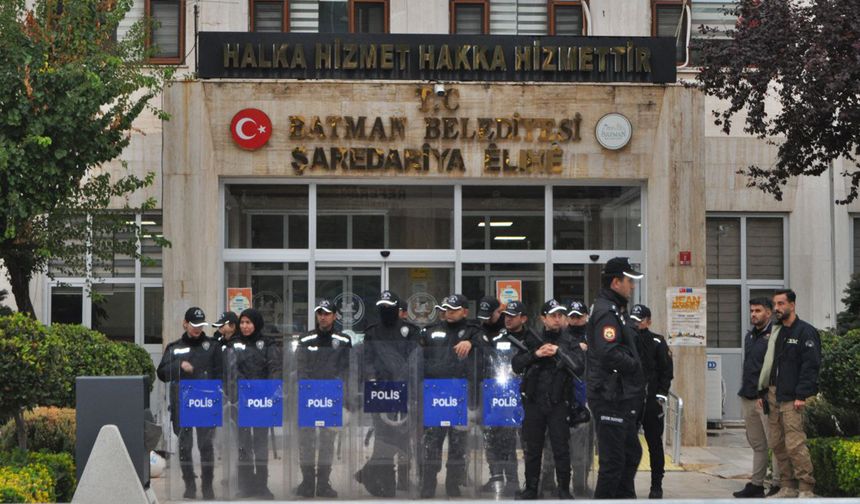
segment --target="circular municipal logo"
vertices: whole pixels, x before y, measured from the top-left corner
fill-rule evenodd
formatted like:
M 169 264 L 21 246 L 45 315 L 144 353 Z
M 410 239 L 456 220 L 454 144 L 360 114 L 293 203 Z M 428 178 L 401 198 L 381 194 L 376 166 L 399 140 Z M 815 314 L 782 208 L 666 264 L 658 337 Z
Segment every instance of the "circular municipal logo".
M 272 132 L 272 123 L 268 116 L 262 111 L 258 109 L 249 108 L 242 110 L 235 114 L 231 122 L 230 129 L 233 140 L 240 148 L 248 150 L 255 150 L 260 148 L 265 145 L 271 136 Z
M 597 123 L 595 129 L 595 136 L 600 145 L 609 150 L 618 150 L 626 146 L 632 136 L 632 126 L 628 118 L 621 114 L 617 113 L 609 113 L 600 118 Z
M 358 323 L 363 320 L 365 313 L 365 306 L 363 301 L 360 296 L 350 292 L 343 292 L 334 298 L 332 302 L 338 307 L 337 318 L 341 323 L 343 327 L 349 327 Z
M 410 320 L 419 325 L 424 326 L 434 323 L 438 317 L 435 307 L 437 303 L 436 298 L 427 292 L 420 292 L 414 294 L 407 299 L 407 309 Z

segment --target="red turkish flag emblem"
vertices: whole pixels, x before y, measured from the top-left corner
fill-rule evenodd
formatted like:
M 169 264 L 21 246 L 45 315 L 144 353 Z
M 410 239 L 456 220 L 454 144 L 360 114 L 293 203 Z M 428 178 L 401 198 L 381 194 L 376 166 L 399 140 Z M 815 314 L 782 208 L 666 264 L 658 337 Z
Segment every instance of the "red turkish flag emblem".
M 255 150 L 260 148 L 265 145 L 271 136 L 272 132 L 272 124 L 268 116 L 262 111 L 258 109 L 249 108 L 242 110 L 235 114 L 231 122 L 230 130 L 233 140 L 240 148 L 248 150 Z

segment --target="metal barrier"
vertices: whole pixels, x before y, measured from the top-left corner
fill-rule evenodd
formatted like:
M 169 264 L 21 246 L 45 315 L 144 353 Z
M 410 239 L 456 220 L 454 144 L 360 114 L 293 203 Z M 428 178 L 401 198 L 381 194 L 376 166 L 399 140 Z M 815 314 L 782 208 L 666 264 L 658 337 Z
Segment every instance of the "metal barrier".
M 668 400 L 665 406 L 664 423 L 664 430 L 665 434 L 663 439 L 664 445 L 664 452 L 667 446 L 671 446 L 671 455 L 673 463 L 677 465 L 681 465 L 681 445 L 682 439 L 681 424 L 683 416 L 683 411 L 684 403 L 682 398 L 670 391 L 668 394 Z

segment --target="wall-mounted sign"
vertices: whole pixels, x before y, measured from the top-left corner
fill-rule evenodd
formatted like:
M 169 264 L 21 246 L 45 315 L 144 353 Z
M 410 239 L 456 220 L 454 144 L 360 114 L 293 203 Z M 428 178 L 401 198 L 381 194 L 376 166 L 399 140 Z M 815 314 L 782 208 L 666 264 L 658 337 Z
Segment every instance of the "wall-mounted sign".
M 230 129 L 231 135 L 234 141 L 240 148 L 248 150 L 255 150 L 260 148 L 267 143 L 272 134 L 272 124 L 270 119 L 263 111 L 252 108 L 248 108 L 242 110 L 235 114 L 231 122 Z
M 580 37 L 414 34 L 324 34 L 237 32 L 200 32 L 199 37 L 199 77 L 204 78 L 266 78 L 455 81 L 641 82 L 652 83 L 674 83 L 676 79 L 675 42 L 672 37 Z
M 680 251 L 679 254 L 679 265 L 690 266 L 691 264 L 691 251 Z
M 496 296 L 503 305 L 505 305 L 512 301 L 522 301 L 522 280 L 496 280 Z
M 595 129 L 595 133 L 598 143 L 605 148 L 611 150 L 617 150 L 621 149 L 628 144 L 632 136 L 632 126 L 629 120 L 624 115 L 617 113 L 611 113 L 605 115 L 598 120 Z
M 239 314 L 244 310 L 252 307 L 252 287 L 246 287 L 244 288 L 227 288 L 227 310 Z
M 706 322 L 707 315 L 706 296 L 706 289 L 702 288 L 680 287 L 668 287 L 667 292 L 667 309 L 668 313 L 667 322 L 667 342 L 671 345 L 704 346 L 706 342 L 707 329 Z

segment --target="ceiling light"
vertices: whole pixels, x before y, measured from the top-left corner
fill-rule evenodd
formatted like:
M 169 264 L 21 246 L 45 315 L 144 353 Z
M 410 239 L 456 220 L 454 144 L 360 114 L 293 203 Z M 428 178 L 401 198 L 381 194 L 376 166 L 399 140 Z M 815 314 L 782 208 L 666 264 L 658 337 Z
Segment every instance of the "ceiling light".
M 513 223 L 512 221 L 491 221 L 489 225 L 491 226 L 489 227 L 510 227 L 514 224 Z M 486 227 L 486 222 L 483 221 L 478 223 L 478 227 Z
M 521 241 L 526 240 L 526 236 L 497 236 L 493 238 L 495 239 L 493 240 L 503 241 Z

